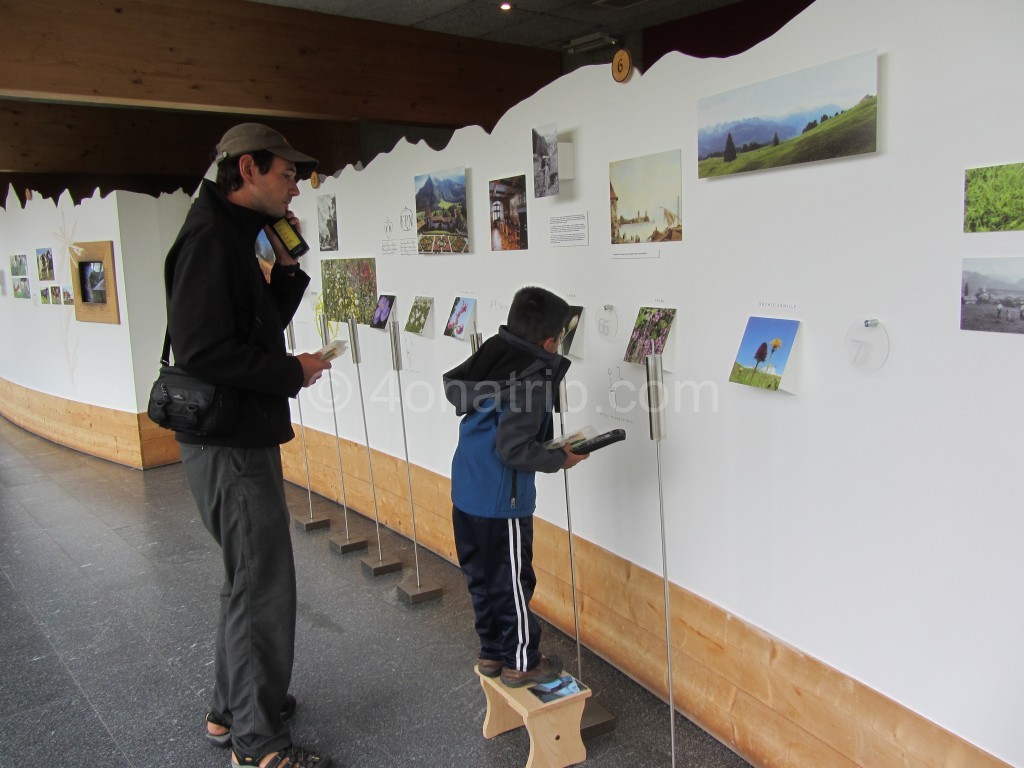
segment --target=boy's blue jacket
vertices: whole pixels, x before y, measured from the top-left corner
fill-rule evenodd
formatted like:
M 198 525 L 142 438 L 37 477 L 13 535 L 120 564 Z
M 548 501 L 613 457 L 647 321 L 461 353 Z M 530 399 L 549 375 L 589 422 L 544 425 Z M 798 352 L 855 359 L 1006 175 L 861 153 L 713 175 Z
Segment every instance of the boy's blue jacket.
M 517 338 L 503 325 L 496 336 L 490 338 L 466 361 L 444 375 L 445 394 L 461 418 L 459 439 L 452 463 L 452 502 L 458 509 L 472 515 L 494 518 L 527 517 L 534 512 L 536 504 L 535 471 L 554 473 L 562 468 L 566 457 L 563 449 L 545 449 L 541 443 L 552 437 L 552 411 L 557 403 L 559 385 L 570 364 L 569 359 Z

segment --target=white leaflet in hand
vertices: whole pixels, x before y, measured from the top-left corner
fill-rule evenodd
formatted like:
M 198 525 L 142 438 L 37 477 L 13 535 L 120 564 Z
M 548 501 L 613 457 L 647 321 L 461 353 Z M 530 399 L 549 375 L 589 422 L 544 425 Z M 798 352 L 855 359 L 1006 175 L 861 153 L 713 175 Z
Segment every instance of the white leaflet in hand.
M 323 346 L 317 353 L 323 361 L 328 362 L 344 354 L 348 346 L 348 342 L 341 339 L 336 339 Z
M 596 429 L 591 425 L 587 425 L 579 430 L 564 436 L 553 439 L 542 444 L 546 449 L 554 449 L 561 448 L 566 445 L 572 445 L 594 437 L 597 435 Z

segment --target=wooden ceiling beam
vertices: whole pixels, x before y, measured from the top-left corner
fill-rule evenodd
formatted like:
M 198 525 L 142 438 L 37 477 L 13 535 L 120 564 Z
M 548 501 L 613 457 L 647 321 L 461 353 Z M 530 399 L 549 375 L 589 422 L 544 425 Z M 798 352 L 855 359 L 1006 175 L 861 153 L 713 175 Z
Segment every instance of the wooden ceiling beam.
M 312 119 L 385 121 L 456 127 L 477 124 L 489 129 L 508 109 L 560 75 L 559 53 L 236 0 L 0 0 L 0 14 L 5 20 L 5 41 L 0 53 L 0 97 Z

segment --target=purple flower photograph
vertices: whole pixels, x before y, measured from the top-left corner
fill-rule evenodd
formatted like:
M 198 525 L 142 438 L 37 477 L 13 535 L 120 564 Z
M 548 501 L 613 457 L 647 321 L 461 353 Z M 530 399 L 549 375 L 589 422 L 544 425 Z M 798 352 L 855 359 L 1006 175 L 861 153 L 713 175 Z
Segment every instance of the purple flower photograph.
M 395 295 L 385 295 L 381 294 L 379 298 L 376 308 L 371 319 L 370 325 L 372 328 L 383 329 L 385 328 L 395 302 Z
M 645 363 L 645 358 L 651 354 L 661 354 L 664 350 L 665 346 L 676 312 L 675 308 L 653 307 L 641 307 L 638 314 L 624 357 L 624 361 L 641 365 Z

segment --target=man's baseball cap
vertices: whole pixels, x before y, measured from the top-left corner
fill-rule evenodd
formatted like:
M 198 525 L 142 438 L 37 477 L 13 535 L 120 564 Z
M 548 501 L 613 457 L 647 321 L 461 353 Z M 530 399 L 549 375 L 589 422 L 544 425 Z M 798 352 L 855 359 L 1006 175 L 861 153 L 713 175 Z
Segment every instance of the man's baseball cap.
M 216 148 L 217 154 L 216 160 L 218 164 L 226 159 L 261 150 L 268 151 L 277 156 L 295 163 L 298 177 L 307 178 L 316 168 L 319 162 L 314 158 L 299 152 L 292 147 L 281 133 L 265 125 L 257 123 L 243 123 L 230 128 L 221 139 Z

